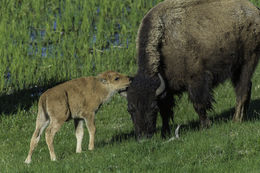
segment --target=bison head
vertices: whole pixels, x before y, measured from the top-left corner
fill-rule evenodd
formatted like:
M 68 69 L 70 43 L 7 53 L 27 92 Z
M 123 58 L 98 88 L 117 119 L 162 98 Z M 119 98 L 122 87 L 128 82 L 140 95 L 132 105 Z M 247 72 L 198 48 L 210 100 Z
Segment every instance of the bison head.
M 163 80 L 160 74 L 152 77 L 143 75 L 137 74 L 133 79 L 127 91 L 128 109 L 128 111 L 131 115 L 132 120 L 134 124 L 136 136 L 137 134 L 137 139 L 139 139 L 142 137 L 151 137 L 155 131 L 156 129 L 156 121 L 159 108 L 157 103 L 158 97 L 164 90 L 165 89 L 165 85 Z

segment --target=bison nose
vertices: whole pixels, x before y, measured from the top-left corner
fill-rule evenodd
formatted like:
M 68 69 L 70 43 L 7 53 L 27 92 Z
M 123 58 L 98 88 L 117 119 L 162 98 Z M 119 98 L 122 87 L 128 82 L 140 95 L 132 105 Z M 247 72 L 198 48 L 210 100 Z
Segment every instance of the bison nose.
M 132 82 L 132 81 L 134 77 L 128 76 L 126 77 L 128 77 L 130 82 Z
M 149 140 L 153 135 L 154 134 L 146 134 L 144 135 L 139 135 L 137 136 L 137 140 L 139 143 L 143 143 Z
M 150 133 L 146 135 L 148 139 L 151 138 L 152 138 L 153 134 L 154 133 Z
M 138 137 L 137 139 L 138 143 L 143 143 L 149 140 L 147 139 L 149 138 L 143 137 Z

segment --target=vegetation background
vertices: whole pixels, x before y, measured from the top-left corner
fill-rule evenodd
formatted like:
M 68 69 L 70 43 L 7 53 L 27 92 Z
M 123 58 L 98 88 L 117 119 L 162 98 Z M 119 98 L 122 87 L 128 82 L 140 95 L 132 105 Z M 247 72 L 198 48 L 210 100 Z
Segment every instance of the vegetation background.
M 135 57 L 135 40 L 138 27 L 142 18 L 148 10 L 162 0 L 84 0 L 45 0 L 41 1 L 21 0 L 0 0 L 0 146 L 0 172 L 140 172 L 259 172 L 260 168 L 260 67 L 257 68 L 253 78 L 252 97 L 248 118 L 242 123 L 232 123 L 231 119 L 234 111 L 235 96 L 231 84 L 227 82 L 216 89 L 215 94 L 216 102 L 214 111 L 210 113 L 210 117 L 214 123 L 210 129 L 199 131 L 198 126 L 198 117 L 194 111 L 185 94 L 178 102 L 175 111 L 173 131 L 177 124 L 182 124 L 180 132 L 181 139 L 169 142 L 160 138 L 161 121 L 158 116 L 158 133 L 149 141 L 142 143 L 137 143 L 134 138 L 133 126 L 129 115 L 126 110 L 126 100 L 117 95 L 107 104 L 102 106 L 96 117 L 97 132 L 94 151 L 87 151 L 88 134 L 85 129 L 82 154 L 75 154 L 76 142 L 73 123 L 69 122 L 65 124 L 55 138 L 55 150 L 58 158 L 58 162 L 50 162 L 48 149 L 43 135 L 33 155 L 32 162 L 29 166 L 23 163 L 27 155 L 30 139 L 35 127 L 38 97 L 47 89 L 61 82 L 82 76 L 94 75 L 107 70 L 115 70 L 126 74 L 133 75 L 137 68 Z M 256 6 L 260 7 L 260 0 L 251 0 Z

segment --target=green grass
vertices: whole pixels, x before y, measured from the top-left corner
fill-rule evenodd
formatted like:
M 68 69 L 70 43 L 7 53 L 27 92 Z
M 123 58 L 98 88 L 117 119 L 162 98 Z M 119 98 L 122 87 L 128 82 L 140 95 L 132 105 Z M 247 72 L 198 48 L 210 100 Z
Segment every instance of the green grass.
M 260 113 L 260 66 L 258 66 L 253 79 L 251 108 L 249 112 L 252 118 L 241 123 L 232 123 L 231 119 L 233 112 L 235 97 L 233 90 L 229 82 L 218 87 L 215 91 L 216 104 L 214 104 L 215 109 L 209 115 L 213 121 L 213 126 L 205 130 L 198 130 L 198 118 L 191 105 L 187 100 L 186 94 L 179 100 L 175 110 L 175 124 L 182 124 L 180 132 L 180 140 L 175 140 L 167 143 L 166 140 L 161 139 L 159 130 L 161 126 L 160 117 L 158 117 L 158 131 L 152 139 L 143 143 L 136 142 L 133 136 L 133 125 L 129 115 L 126 110 L 126 100 L 118 95 L 114 96 L 110 102 L 102 106 L 101 110 L 96 114 L 96 124 L 97 130 L 94 151 L 87 151 L 88 139 L 88 133 L 86 128 L 83 143 L 83 152 L 80 154 L 75 154 L 76 144 L 73 121 L 65 123 L 55 137 L 54 145 L 58 161 L 54 162 L 50 161 L 48 149 L 43 135 L 33 155 L 32 162 L 29 166 L 23 163 L 27 155 L 30 139 L 35 127 L 35 123 L 37 110 L 37 101 L 33 102 L 31 107 L 25 110 L 18 107 L 16 113 L 10 114 L 2 114 L 0 121 L 0 168 L 1 172 L 43 172 L 47 170 L 50 172 L 258 172 L 260 168 L 260 123 L 259 119 Z
M 76 0 L 61 0 L 37 1 L 25 0 L 21 1 L 13 0 L 0 0 L 0 38 L 1 42 L 0 47 L 0 95 L 8 92 L 10 93 L 29 88 L 35 85 L 50 85 L 53 81 L 57 82 L 74 78 L 85 75 L 95 75 L 108 69 L 132 74 L 136 71 L 135 52 L 135 39 L 140 22 L 145 13 L 156 4 L 163 0 L 141 0 L 137 1 L 123 0 L 88 0 L 84 1 Z
M 126 110 L 126 100 L 118 95 L 114 96 L 111 101 L 103 106 L 96 116 L 96 126 L 97 130 L 94 151 L 88 151 L 88 134 L 86 127 L 83 143 L 83 150 L 82 154 L 75 154 L 76 142 L 73 121 L 65 123 L 55 137 L 54 146 L 58 161 L 51 163 L 44 133 L 32 157 L 32 162 L 29 166 L 23 163 L 28 153 L 30 140 L 34 130 L 37 111 L 38 96 L 31 93 L 37 93 L 40 87 L 32 87 L 36 85 L 47 88 L 61 81 L 85 75 L 92 75 L 110 69 L 132 74 L 136 71 L 135 56 L 135 37 L 139 22 L 148 9 L 160 1 L 139 0 L 135 1 L 126 0 L 80 1 L 57 1 L 51 0 L 46 3 L 27 0 L 22 1 L 10 0 L 2 0 L 0 4 L 0 51 L 0 169 L 0 173 L 33 172 L 178 172 L 251 172 L 259 172 L 260 168 L 260 73 L 260 64 L 255 72 L 253 79 L 252 96 L 249 113 L 250 118 L 242 123 L 232 123 L 231 119 L 234 111 L 235 94 L 229 81 L 215 89 L 215 98 L 214 111 L 210 112 L 209 116 L 213 122 L 212 128 L 204 130 L 198 130 L 198 117 L 185 93 L 179 100 L 175 108 L 174 127 L 178 124 L 182 124 L 180 132 L 180 140 L 175 140 L 168 143 L 160 137 L 161 120 L 158 115 L 158 131 L 151 140 L 139 144 L 133 137 L 133 126 L 130 116 Z M 120 42 L 124 44 L 119 48 L 110 45 L 109 51 L 101 49 L 107 44 L 107 38 L 113 38 L 116 31 L 121 35 Z M 40 49 L 45 46 L 47 40 L 55 43 L 46 46 L 52 46 L 56 52 L 47 49 L 46 57 L 42 57 L 41 53 L 36 51 L 36 46 Z M 29 28 L 35 28 L 37 45 L 31 42 Z M 54 20 L 57 20 L 57 31 L 52 30 Z M 41 28 L 46 31 L 45 37 L 40 37 Z M 83 24 L 71 26 L 72 20 Z M 260 5 L 260 0 L 252 0 L 253 4 Z M 93 34 L 97 37 L 96 43 L 92 43 Z M 91 21 L 95 22 L 98 30 L 94 29 Z M 60 12 L 64 18 L 54 17 Z M 118 23 L 122 24 L 120 30 L 116 27 Z M 12 80 L 6 80 L 9 73 Z M 129 42 L 128 49 L 126 45 L 127 37 Z M 127 11 L 121 16 L 122 9 Z M 136 9 L 131 12 L 127 12 L 128 9 Z M 66 32 L 62 37 L 59 32 Z M 101 13 L 96 12 L 98 6 Z M 73 57 L 76 53 L 78 58 Z M 80 5 L 81 11 L 77 9 Z M 28 54 L 28 51 L 35 54 Z

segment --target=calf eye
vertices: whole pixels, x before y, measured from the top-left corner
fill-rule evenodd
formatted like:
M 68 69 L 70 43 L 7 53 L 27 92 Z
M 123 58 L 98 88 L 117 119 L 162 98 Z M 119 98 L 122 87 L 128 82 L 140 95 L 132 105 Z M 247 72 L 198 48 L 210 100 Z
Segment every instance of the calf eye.
M 117 81 L 121 78 L 117 77 L 113 80 Z

